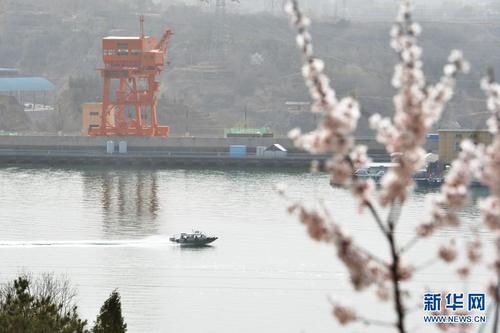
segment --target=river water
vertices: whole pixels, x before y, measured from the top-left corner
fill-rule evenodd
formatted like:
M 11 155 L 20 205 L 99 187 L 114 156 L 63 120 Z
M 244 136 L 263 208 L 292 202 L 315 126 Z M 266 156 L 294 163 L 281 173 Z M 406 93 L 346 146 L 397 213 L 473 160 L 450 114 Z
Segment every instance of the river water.
M 121 294 L 124 316 L 131 332 L 342 332 L 331 316 L 330 300 L 346 302 L 371 318 L 393 318 L 390 305 L 377 303 L 370 293 L 353 294 L 344 268 L 335 257 L 334 248 L 310 240 L 297 220 L 286 213 L 286 202 L 274 191 L 275 184 L 286 184 L 288 196 L 294 200 L 324 200 L 337 220 L 346 226 L 360 245 L 371 249 L 379 256 L 387 255 L 387 247 L 371 217 L 359 214 L 346 191 L 329 187 L 327 175 L 315 175 L 294 171 L 260 170 L 171 170 L 88 167 L 78 168 L 0 168 L 0 281 L 12 280 L 20 272 L 52 272 L 65 275 L 78 290 L 78 301 L 80 314 L 92 323 L 102 304 L 112 290 L 118 289 Z M 462 283 L 445 265 L 437 264 L 421 271 L 407 288 L 414 296 L 410 305 L 421 305 L 423 288 L 450 288 L 454 291 L 483 291 L 488 272 L 478 272 L 470 282 Z M 470 207 L 461 214 L 465 224 L 460 231 L 443 231 L 433 240 L 418 244 L 409 254 L 408 260 L 417 266 L 433 256 L 438 245 L 453 235 L 471 237 L 466 226 L 479 222 L 477 208 Z M 424 217 L 425 193 L 416 191 L 403 211 L 398 234 L 401 244 L 410 239 L 415 226 Z M 198 229 L 221 237 L 210 247 L 199 249 L 184 249 L 168 243 L 170 234 Z M 433 332 L 434 328 L 422 322 L 422 313 L 417 310 L 410 321 L 420 332 Z M 385 332 L 390 330 L 371 326 L 369 332 Z M 354 326 L 352 332 L 366 331 L 362 326 Z

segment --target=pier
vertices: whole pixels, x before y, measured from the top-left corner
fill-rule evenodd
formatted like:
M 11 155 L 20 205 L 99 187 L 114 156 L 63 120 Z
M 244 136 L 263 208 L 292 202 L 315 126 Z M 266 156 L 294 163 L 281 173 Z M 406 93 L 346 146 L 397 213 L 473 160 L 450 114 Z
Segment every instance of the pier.
M 0 165 L 19 165 L 32 164 L 55 165 L 131 165 L 174 166 L 202 166 L 269 167 L 294 167 L 307 168 L 313 160 L 324 161 L 330 157 L 326 155 L 312 155 L 294 147 L 292 141 L 286 138 L 212 138 L 190 137 L 151 138 L 147 137 L 97 137 L 75 136 L 0 136 Z M 367 145 L 369 149 L 369 154 L 375 162 L 384 162 L 389 161 L 389 157 L 378 143 L 371 139 L 361 139 L 357 142 Z M 268 147 L 278 143 L 287 150 L 286 156 L 278 157 L 263 156 L 258 154 L 257 147 Z M 233 145 L 246 146 L 246 152 L 244 156 L 232 156 L 228 148 Z M 115 147 L 111 153 L 107 146 L 111 141 Z M 127 149 L 120 151 L 118 146 L 121 141 Z

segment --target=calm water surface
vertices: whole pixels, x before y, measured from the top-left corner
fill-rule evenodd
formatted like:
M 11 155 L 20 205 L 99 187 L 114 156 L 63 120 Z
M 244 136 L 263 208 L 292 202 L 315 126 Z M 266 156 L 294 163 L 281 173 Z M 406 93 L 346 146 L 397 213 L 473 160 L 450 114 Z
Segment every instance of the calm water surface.
M 358 214 L 347 192 L 329 187 L 326 175 L 279 171 L 114 169 L 102 168 L 52 168 L 0 168 L 0 195 L 2 199 L 0 215 L 0 281 L 7 281 L 23 271 L 64 273 L 77 288 L 81 315 L 93 321 L 102 303 L 113 289 L 117 288 L 122 296 L 124 315 L 131 332 L 327 332 L 342 331 L 331 318 L 329 300 L 341 300 L 357 307 L 369 316 L 392 318 L 392 308 L 352 294 L 345 271 L 335 258 L 334 250 L 326 245 L 316 243 L 307 238 L 301 225 L 285 213 L 285 201 L 277 195 L 273 187 L 277 183 L 287 183 L 289 196 L 293 199 L 311 201 L 323 198 L 339 221 L 346 225 L 359 243 L 383 257 L 387 249 L 376 227 L 368 216 Z M 476 274 L 477 281 L 467 285 L 458 282 L 447 267 L 435 265 L 418 274 L 415 282 L 406 287 L 417 296 L 409 303 L 420 304 L 423 289 L 435 285 L 464 290 L 482 290 L 485 273 Z M 168 235 L 197 228 L 220 237 L 212 247 L 201 249 L 183 249 L 168 243 Z M 401 243 L 410 238 L 413 229 L 423 216 L 424 193 L 416 192 L 403 212 L 399 236 Z M 410 259 L 415 265 L 422 264 L 434 253 L 438 244 L 457 232 L 445 231 L 435 240 L 418 245 L 410 254 Z M 462 214 L 466 224 L 478 223 L 478 210 L 470 207 Z M 412 321 L 419 332 L 431 332 L 432 328 L 422 324 L 421 315 L 417 313 Z M 370 327 L 369 331 L 378 332 L 388 331 Z M 353 331 L 367 331 L 361 327 L 353 327 Z M 464 228 L 462 235 L 470 237 Z

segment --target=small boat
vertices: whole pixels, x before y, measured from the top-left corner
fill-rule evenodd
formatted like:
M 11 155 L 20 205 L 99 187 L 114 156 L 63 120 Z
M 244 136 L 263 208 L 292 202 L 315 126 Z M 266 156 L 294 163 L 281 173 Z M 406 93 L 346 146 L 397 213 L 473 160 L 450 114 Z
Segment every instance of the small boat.
M 384 175 L 388 172 L 389 169 L 397 165 L 398 164 L 390 162 L 388 163 L 371 163 L 365 168 L 359 169 L 355 171 L 354 176 L 360 179 L 374 179 L 375 183 L 379 184 Z
M 412 177 L 418 187 L 439 187 L 441 186 L 443 182 L 443 178 L 434 174 L 426 169 L 421 169 L 416 172 Z
M 378 184 L 386 172 L 386 170 L 367 168 L 369 169 L 360 169 L 358 170 L 354 173 L 355 177 L 362 179 L 372 179 Z
M 170 237 L 170 241 L 179 244 L 183 246 L 205 246 L 213 242 L 218 239 L 218 237 L 208 236 L 203 233 L 199 231 L 194 231 L 191 233 L 182 233 L 179 235 L 175 235 Z

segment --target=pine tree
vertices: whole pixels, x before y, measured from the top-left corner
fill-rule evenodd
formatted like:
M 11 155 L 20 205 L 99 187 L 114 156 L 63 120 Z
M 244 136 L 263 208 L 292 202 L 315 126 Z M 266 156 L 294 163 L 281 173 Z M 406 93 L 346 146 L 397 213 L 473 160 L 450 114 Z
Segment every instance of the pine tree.
M 65 306 L 70 306 L 61 302 L 51 294 L 43 296 L 34 292 L 37 282 L 33 283 L 28 276 L 21 276 L 12 283 L 3 285 L 0 289 L 0 333 L 22 332 L 27 333 L 84 333 L 88 332 L 85 328 L 87 322 L 79 318 L 76 306 L 72 305 L 72 308 L 65 312 Z M 63 292 L 65 291 L 58 287 L 52 292 Z
M 122 315 L 121 308 L 121 299 L 119 294 L 116 290 L 111 293 L 110 297 L 106 300 L 100 310 L 100 313 L 97 317 L 94 328 L 92 329 L 92 333 L 125 333 L 127 330 L 127 326 Z

